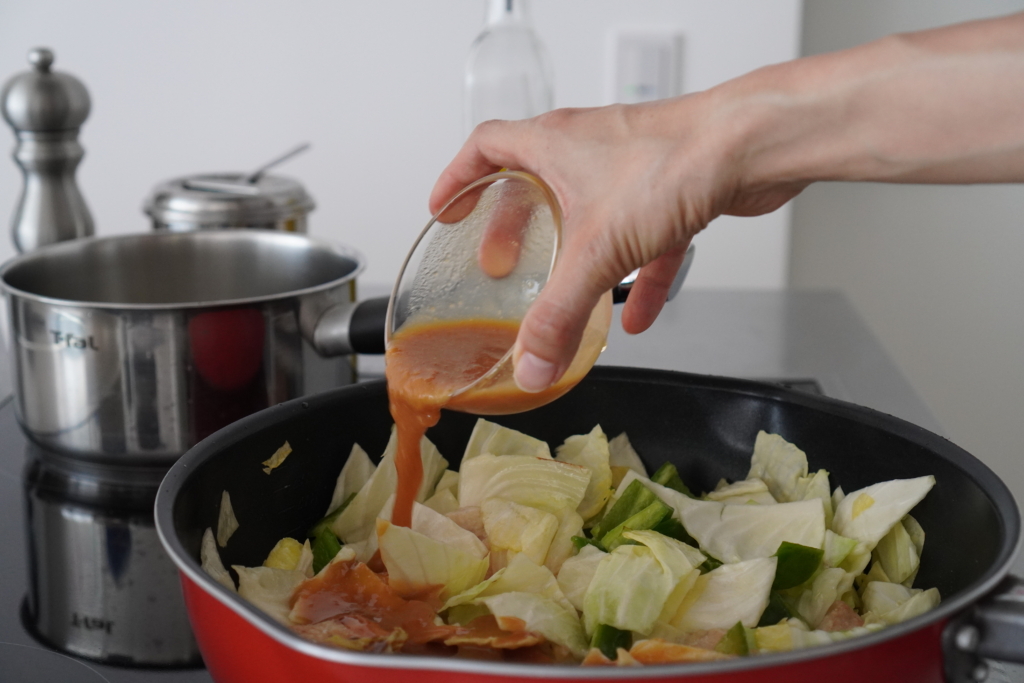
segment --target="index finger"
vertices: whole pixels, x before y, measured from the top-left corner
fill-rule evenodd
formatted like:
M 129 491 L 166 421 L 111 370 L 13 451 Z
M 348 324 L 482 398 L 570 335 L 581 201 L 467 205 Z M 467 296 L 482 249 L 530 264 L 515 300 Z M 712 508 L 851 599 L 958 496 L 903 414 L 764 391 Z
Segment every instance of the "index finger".
M 496 121 L 488 121 L 477 126 L 456 155 L 440 175 L 430 195 L 429 208 L 431 214 L 435 214 L 457 193 L 472 182 L 503 168 L 522 170 L 522 165 L 518 156 L 510 150 L 515 149 L 514 139 L 520 122 Z

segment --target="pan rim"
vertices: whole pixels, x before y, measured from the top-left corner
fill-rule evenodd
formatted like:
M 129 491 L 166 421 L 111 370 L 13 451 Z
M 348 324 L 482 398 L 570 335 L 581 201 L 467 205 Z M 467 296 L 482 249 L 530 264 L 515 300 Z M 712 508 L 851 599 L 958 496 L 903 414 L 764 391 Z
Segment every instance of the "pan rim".
M 187 553 L 174 532 L 173 513 L 175 495 L 197 471 L 219 449 L 319 404 L 328 403 L 348 394 L 385 392 L 386 383 L 380 380 L 345 387 L 283 403 L 246 417 L 209 437 L 187 451 L 168 472 L 160 486 L 155 503 L 156 528 L 162 544 L 179 570 L 208 594 L 280 644 L 314 658 L 357 667 L 411 670 L 427 670 L 522 678 L 611 679 L 659 678 L 731 673 L 800 663 L 870 648 L 900 638 L 952 617 L 992 591 L 1008 573 L 1022 546 L 1020 510 L 1006 484 L 984 463 L 943 437 L 901 419 L 873 409 L 829 397 L 818 396 L 757 381 L 666 370 L 597 365 L 587 377 L 607 381 L 634 381 L 641 378 L 648 383 L 675 384 L 718 389 L 797 404 L 876 427 L 901 426 L 902 437 L 938 451 L 977 483 L 1000 513 L 1002 544 L 995 560 L 980 578 L 927 613 L 876 632 L 825 645 L 714 662 L 668 664 L 638 668 L 585 667 L 462 660 L 415 655 L 358 653 L 335 649 L 303 639 L 209 577 L 194 558 Z

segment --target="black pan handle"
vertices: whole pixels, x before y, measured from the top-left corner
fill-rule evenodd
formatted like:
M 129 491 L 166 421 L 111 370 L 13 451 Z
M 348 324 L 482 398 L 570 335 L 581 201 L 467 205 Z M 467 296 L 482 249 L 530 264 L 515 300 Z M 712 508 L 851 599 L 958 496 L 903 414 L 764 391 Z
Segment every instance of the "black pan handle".
M 946 626 L 943 636 L 946 676 L 949 683 L 974 683 L 985 680 L 989 674 L 985 659 L 1020 663 L 1024 663 L 1024 579 L 1014 576 L 1007 576 L 993 591 L 955 618 Z

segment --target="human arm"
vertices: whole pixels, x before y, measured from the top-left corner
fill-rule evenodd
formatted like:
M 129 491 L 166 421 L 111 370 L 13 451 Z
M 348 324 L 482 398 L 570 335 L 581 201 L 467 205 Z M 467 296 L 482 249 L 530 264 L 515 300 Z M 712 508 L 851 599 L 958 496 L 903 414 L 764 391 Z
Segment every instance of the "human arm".
M 698 94 L 642 105 L 557 111 L 523 122 L 489 122 L 479 127 L 437 182 L 430 203 L 434 210 L 466 183 L 501 167 L 531 171 L 551 184 L 563 208 L 565 239 L 561 262 L 523 323 L 515 351 L 517 380 L 526 388 L 541 389 L 560 375 L 571 360 L 588 314 L 600 295 L 636 267 L 644 267 L 623 311 L 623 327 L 630 333 L 644 330 L 655 320 L 689 240 L 719 214 L 756 215 L 774 210 L 816 180 L 866 180 L 896 182 L 1024 182 L 1024 62 L 1024 14 L 892 37 L 850 50 L 798 60 L 761 69 Z

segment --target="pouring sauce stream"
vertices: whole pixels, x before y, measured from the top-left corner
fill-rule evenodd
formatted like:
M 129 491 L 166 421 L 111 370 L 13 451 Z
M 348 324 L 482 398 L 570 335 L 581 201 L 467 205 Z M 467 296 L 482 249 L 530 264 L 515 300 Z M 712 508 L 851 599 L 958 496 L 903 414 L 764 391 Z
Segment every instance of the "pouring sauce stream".
M 420 453 L 420 441 L 427 430 L 439 421 L 441 408 L 446 406 L 457 391 L 469 385 L 493 367 L 514 343 L 518 328 L 518 321 L 472 319 L 452 321 L 438 321 L 416 325 L 407 325 L 396 333 L 386 351 L 386 372 L 390 409 L 397 428 L 398 447 L 396 455 L 397 487 L 392 524 L 410 527 L 413 503 L 422 483 L 422 463 Z

